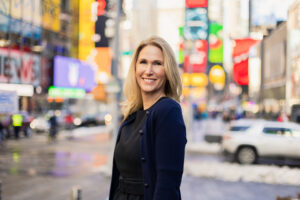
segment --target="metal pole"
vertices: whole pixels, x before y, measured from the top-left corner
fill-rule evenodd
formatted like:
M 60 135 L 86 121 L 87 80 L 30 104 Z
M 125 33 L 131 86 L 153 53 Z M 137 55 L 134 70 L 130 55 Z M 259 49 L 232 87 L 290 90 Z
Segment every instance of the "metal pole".
M 251 31 L 252 27 L 252 0 L 249 0 L 249 22 L 248 26 L 249 36 L 250 34 L 252 30 Z
M 114 56 L 112 62 L 112 74 L 119 87 L 121 86 L 120 81 L 118 76 L 119 58 L 119 38 L 120 32 L 119 30 L 121 10 L 121 0 L 117 0 L 116 2 L 117 14 L 115 21 L 115 28 L 114 45 L 113 49 L 114 53 Z M 119 116 L 119 112 L 118 105 L 120 97 L 120 91 L 119 91 L 114 94 L 115 98 L 114 97 L 113 122 L 113 138 L 116 139 L 118 131 L 119 125 L 118 127 Z

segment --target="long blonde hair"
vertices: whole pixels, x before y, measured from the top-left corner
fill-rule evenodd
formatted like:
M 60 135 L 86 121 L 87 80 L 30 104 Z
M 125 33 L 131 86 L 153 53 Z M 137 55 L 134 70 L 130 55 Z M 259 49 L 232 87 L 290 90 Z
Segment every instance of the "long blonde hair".
M 165 40 L 157 36 L 153 36 L 141 42 L 136 49 L 133 55 L 128 74 L 124 84 L 123 89 L 124 95 L 126 99 L 122 104 L 122 111 L 125 119 L 131 114 L 136 111 L 142 108 L 143 106 L 141 91 L 136 79 L 135 73 L 137 60 L 140 52 L 145 46 L 151 45 L 157 47 L 162 50 L 164 61 L 164 66 L 167 79 L 165 86 L 165 92 L 166 96 L 171 98 L 179 102 L 182 90 L 182 86 L 181 79 L 177 63 L 176 62 L 175 56 L 169 44 Z

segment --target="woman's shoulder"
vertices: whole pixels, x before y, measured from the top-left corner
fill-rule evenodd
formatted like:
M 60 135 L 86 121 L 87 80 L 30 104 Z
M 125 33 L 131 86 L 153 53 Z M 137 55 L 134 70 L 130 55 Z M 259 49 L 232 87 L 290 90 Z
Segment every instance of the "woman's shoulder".
M 160 99 L 155 105 L 154 107 L 153 105 L 152 111 L 157 112 L 157 111 L 160 112 L 166 112 L 173 109 L 178 108 L 176 109 L 181 109 L 181 107 L 179 103 L 173 99 L 169 97 L 164 97 Z

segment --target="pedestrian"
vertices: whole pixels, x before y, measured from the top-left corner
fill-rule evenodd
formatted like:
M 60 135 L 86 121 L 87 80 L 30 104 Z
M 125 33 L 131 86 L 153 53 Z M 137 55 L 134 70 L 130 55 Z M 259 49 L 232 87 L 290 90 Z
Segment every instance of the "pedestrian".
M 141 42 L 135 51 L 123 89 L 124 95 L 126 99 L 122 106 L 124 120 L 121 125 L 118 134 L 114 153 L 112 175 L 110 190 L 109 200 L 181 200 L 180 187 L 183 170 L 186 139 L 186 131 L 179 102 L 182 88 L 180 76 L 173 51 L 169 45 L 164 39 L 155 36 Z
M 54 141 L 56 139 L 57 129 L 57 119 L 55 114 L 53 113 L 55 112 L 51 112 L 51 115 L 49 119 L 50 128 L 49 133 L 49 139 Z
M 23 122 L 23 116 L 21 114 L 17 113 L 16 113 L 12 115 L 12 124 L 14 129 L 15 139 L 19 139 L 19 133 L 21 129 Z

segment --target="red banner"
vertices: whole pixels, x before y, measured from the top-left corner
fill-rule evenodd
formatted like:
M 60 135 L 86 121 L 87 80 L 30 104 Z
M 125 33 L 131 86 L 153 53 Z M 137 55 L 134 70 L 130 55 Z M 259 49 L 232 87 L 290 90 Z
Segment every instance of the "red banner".
M 185 1 L 186 3 L 186 7 L 189 8 L 205 7 L 208 7 L 208 0 L 187 0 Z
M 254 45 L 259 41 L 250 38 L 247 38 L 243 39 L 237 39 L 235 40 L 235 44 L 232 55 L 234 63 L 233 70 L 233 77 L 236 83 L 238 83 L 240 85 L 248 85 L 249 83 L 248 69 L 248 65 L 249 51 L 252 45 Z

